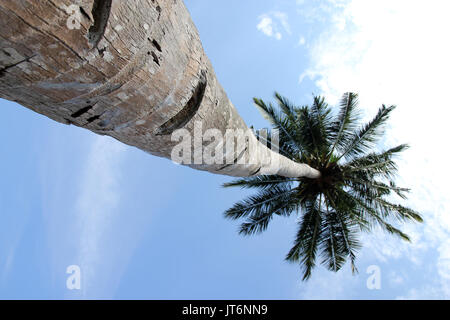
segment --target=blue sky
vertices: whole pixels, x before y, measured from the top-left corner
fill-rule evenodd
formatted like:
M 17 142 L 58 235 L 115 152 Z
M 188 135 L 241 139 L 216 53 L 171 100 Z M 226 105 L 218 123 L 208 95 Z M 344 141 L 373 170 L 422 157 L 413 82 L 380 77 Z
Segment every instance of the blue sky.
M 387 132 L 386 145 L 406 142 L 412 145 L 401 160 L 399 183 L 414 189 L 407 204 L 423 213 L 425 224 L 406 226 L 413 239 L 413 244 L 405 244 L 381 232 L 364 237 L 364 246 L 358 257 L 359 274 L 353 277 L 347 264 L 337 275 L 318 267 L 309 283 L 300 282 L 299 267 L 282 261 L 295 235 L 295 219 L 275 219 L 267 233 L 246 239 L 237 234 L 238 224 L 224 219 L 222 213 L 235 202 L 243 198 L 248 192 L 220 188 L 230 178 L 195 171 L 149 155 L 107 137 L 101 137 L 79 128 L 59 124 L 8 101 L 0 100 L 2 114 L 0 128 L 3 174 L 0 183 L 0 298 L 71 299 L 87 298 L 150 299 L 407 299 L 450 298 L 450 224 L 448 188 L 449 172 L 442 169 L 448 152 L 442 146 L 449 115 L 447 101 L 442 97 L 447 91 L 450 49 L 446 34 L 450 27 L 446 15 L 449 5 L 446 1 L 380 1 L 374 2 L 342 0 L 304 1 L 270 0 L 222 1 L 186 0 L 186 4 L 199 30 L 204 47 L 227 94 L 247 123 L 259 127 L 268 127 L 250 101 L 255 96 L 270 100 L 275 89 L 299 104 L 309 104 L 313 93 L 325 95 L 332 105 L 346 91 L 357 91 L 367 116 L 373 115 L 382 103 L 398 105 Z M 79 264 L 81 271 L 81 290 L 66 289 L 66 267 Z M 381 290 L 369 290 L 366 285 L 369 266 L 378 266 L 381 277 Z

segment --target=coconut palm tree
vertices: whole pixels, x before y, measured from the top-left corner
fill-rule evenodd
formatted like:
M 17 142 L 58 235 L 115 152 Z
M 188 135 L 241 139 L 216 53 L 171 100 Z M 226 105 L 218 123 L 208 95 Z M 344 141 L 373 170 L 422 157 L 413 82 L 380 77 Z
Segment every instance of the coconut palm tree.
M 357 95 L 353 93 L 346 93 L 341 100 L 339 112 L 334 116 L 331 109 L 322 97 L 315 97 L 311 106 L 297 107 L 276 92 L 275 96 L 279 109 L 259 99 L 253 99 L 256 105 L 262 113 L 279 132 L 279 148 L 281 153 L 295 162 L 308 164 L 321 172 L 321 177 L 313 179 L 305 177 L 289 178 L 277 175 L 264 175 L 239 179 L 224 185 L 226 187 L 237 187 L 258 189 L 257 194 L 237 203 L 225 212 L 226 217 L 232 219 L 246 219 L 238 231 L 245 236 L 264 232 L 274 216 L 298 216 L 298 231 L 293 245 L 285 260 L 301 264 L 303 280 L 309 279 L 318 259 L 327 269 L 337 272 L 349 259 L 353 273 L 357 271 L 355 264 L 356 253 L 361 245 L 358 239 L 359 233 L 371 231 L 375 226 L 379 226 L 388 232 L 408 241 L 410 237 L 390 223 L 393 218 L 401 222 L 410 220 L 422 222 L 422 218 L 417 212 L 400 204 L 394 203 L 389 196 L 395 194 L 404 199 L 409 190 L 396 186 L 394 179 L 397 169 L 393 158 L 409 146 L 403 144 L 379 152 L 373 151 L 377 142 L 383 135 L 383 128 L 395 106 L 382 106 L 372 121 L 360 126 L 358 122 L 359 116 Z
M 184 132 L 195 137 L 187 142 L 193 149 L 191 160 L 182 163 L 196 169 L 232 176 L 247 177 L 240 184 L 261 185 L 262 194 L 250 201 L 257 206 L 240 205 L 227 213 L 234 218 L 246 216 L 253 220 L 243 232 L 250 233 L 263 230 L 273 214 L 287 214 L 301 207 L 306 211 L 295 248 L 288 256 L 289 260 L 306 259 L 303 265 L 313 264 L 317 246 L 331 250 L 331 267 L 336 270 L 343 264 L 342 257 L 348 255 L 353 259 L 357 243 L 353 237 L 355 228 L 369 228 L 373 219 L 395 234 L 404 234 L 383 220 L 390 211 L 405 219 L 420 219 L 412 210 L 399 206 L 394 206 L 380 197 L 393 191 L 401 195 L 406 191 L 393 185 L 370 180 L 377 175 L 388 177 L 395 167 L 390 157 L 406 148 L 401 146 L 382 153 L 360 157 L 376 135 L 373 128 L 384 122 L 391 108 L 382 109 L 376 119 L 364 130 L 353 132 L 353 114 L 348 111 L 340 115 L 341 121 L 331 122 L 328 109 L 320 98 L 309 108 L 288 108 L 280 115 L 260 100 L 255 101 L 273 121 L 276 127 L 283 128 L 280 153 L 272 151 L 250 134 L 244 147 L 232 151 L 231 163 L 206 163 L 194 155 L 203 153 L 205 147 L 221 147 L 220 142 L 195 140 L 196 129 L 201 135 L 211 128 L 226 138 L 226 131 L 230 129 L 247 134 L 249 130 L 222 88 L 204 51 L 197 31 L 183 2 L 170 0 L 80 0 L 75 2 L 66 0 L 38 1 L 0 1 L 0 98 L 8 99 L 59 122 L 87 129 L 95 133 L 108 136 L 157 156 L 172 158 L 179 141 L 173 137 L 176 132 Z M 303 245 L 312 238 L 310 251 Z M 251 154 L 255 147 L 266 151 Z M 240 163 L 240 159 L 250 158 L 251 162 Z
M 221 146 L 218 139 L 206 141 L 195 139 L 196 130 L 201 135 L 210 129 L 229 140 L 238 138 L 226 136 L 226 131 L 230 129 L 243 135 L 249 130 L 222 88 L 204 51 L 197 31 L 183 2 L 171 0 L 131 0 L 123 1 L 101 0 L 59 0 L 45 1 L 24 0 L 20 1 L 0 1 L 0 98 L 11 100 L 61 123 L 82 127 L 98 134 L 110 136 L 124 143 L 138 148 L 154 155 L 171 159 L 180 139 L 194 149 L 186 155 L 181 163 L 196 169 L 233 176 L 248 176 L 260 174 L 277 174 L 289 177 L 307 176 L 312 178 L 320 176 L 320 172 L 306 164 L 296 162 L 269 150 L 265 153 L 249 154 L 256 147 L 265 148 L 253 135 L 249 135 L 249 146 L 226 151 L 232 161 L 207 163 L 196 155 L 202 155 L 205 144 L 212 148 Z M 253 158 L 252 162 L 242 163 L 238 160 Z

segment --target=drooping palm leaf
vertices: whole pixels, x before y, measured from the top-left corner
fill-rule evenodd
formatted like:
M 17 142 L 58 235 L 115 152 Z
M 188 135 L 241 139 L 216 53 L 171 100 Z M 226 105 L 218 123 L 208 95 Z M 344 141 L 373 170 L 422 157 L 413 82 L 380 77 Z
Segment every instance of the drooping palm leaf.
M 311 277 L 312 270 L 315 266 L 315 262 L 320 238 L 322 218 L 317 206 L 316 201 L 311 201 L 308 206 L 299 225 L 299 229 L 293 246 L 287 255 L 286 260 L 290 262 L 299 262 L 303 271 L 303 281 Z
M 278 208 L 280 203 L 287 200 L 295 190 L 292 189 L 286 186 L 274 186 L 270 189 L 260 191 L 257 195 L 248 197 L 248 198 L 242 201 L 237 203 L 231 208 L 225 211 L 225 217 L 232 219 L 238 219 L 243 217 L 252 216 L 259 216 L 265 213 L 271 212 L 275 212 Z
M 297 179 L 292 179 L 281 176 L 275 175 L 263 175 L 261 176 L 257 176 L 239 179 L 223 184 L 223 187 L 231 187 L 254 188 L 258 188 L 263 190 L 271 188 L 275 185 L 289 185 L 293 183 Z

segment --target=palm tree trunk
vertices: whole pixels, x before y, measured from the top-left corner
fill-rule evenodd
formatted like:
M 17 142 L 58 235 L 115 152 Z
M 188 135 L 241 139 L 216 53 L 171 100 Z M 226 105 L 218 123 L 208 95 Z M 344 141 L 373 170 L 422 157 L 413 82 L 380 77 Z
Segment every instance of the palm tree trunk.
M 124 143 L 161 157 L 173 158 L 173 150 L 181 142 L 172 137 L 180 128 L 193 135 L 193 160 L 183 163 L 197 169 L 234 176 L 245 176 L 263 174 L 278 174 L 290 177 L 318 177 L 321 173 L 305 164 L 298 164 L 263 147 L 252 134 L 249 138 L 250 146 L 236 151 L 237 156 L 228 164 L 213 163 L 209 164 L 194 159 L 199 150 L 203 151 L 207 144 L 194 136 L 195 127 L 200 124 L 201 133 L 213 128 L 225 136 L 228 129 L 247 131 L 247 127 L 218 82 L 210 62 L 203 50 L 198 33 L 183 2 L 179 0 L 129 0 L 125 1 L 105 0 L 50 0 L 46 1 L 24 0 L 0 0 L 0 98 L 11 100 L 61 123 L 79 126 L 101 135 L 108 135 Z M 256 146 L 268 152 L 249 153 Z M 252 163 L 241 163 L 241 159 L 253 158 Z M 220 146 L 219 141 L 211 140 L 210 146 Z

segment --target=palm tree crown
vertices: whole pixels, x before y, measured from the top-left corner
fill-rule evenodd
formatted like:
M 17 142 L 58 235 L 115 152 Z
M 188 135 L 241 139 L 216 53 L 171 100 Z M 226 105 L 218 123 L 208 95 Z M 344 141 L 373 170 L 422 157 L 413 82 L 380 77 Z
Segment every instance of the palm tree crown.
M 307 164 L 321 172 L 321 177 L 316 179 L 302 178 L 289 178 L 267 175 L 247 177 L 223 185 L 227 187 L 254 188 L 260 190 L 257 194 L 237 203 L 224 213 L 227 218 L 236 219 L 243 218 L 247 220 L 240 226 L 240 233 L 244 235 L 256 234 L 266 230 L 274 215 L 290 216 L 294 213 L 298 214 L 298 231 L 293 245 L 286 257 L 287 261 L 300 263 L 304 281 L 310 277 L 319 253 L 321 263 L 331 271 L 338 271 L 349 258 L 353 272 L 357 272 L 355 265 L 356 252 L 361 247 L 358 237 L 361 231 L 370 231 L 378 225 L 388 232 L 409 241 L 409 237 L 390 223 L 393 217 L 400 221 L 413 220 L 422 222 L 421 216 L 410 208 L 388 201 L 387 196 L 395 194 L 406 200 L 405 194 L 410 190 L 396 186 L 393 180 L 397 171 L 393 157 L 407 148 L 405 143 L 381 152 L 373 152 L 376 143 L 384 132 L 384 125 L 396 106 L 382 106 L 372 121 L 360 126 L 358 122 L 359 118 L 357 93 L 346 93 L 341 100 L 339 112 L 334 116 L 322 97 L 315 97 L 311 106 L 296 107 L 276 92 L 275 96 L 279 109 L 255 97 L 254 102 L 266 119 L 270 121 L 274 129 L 279 130 L 279 152 L 294 161 Z

